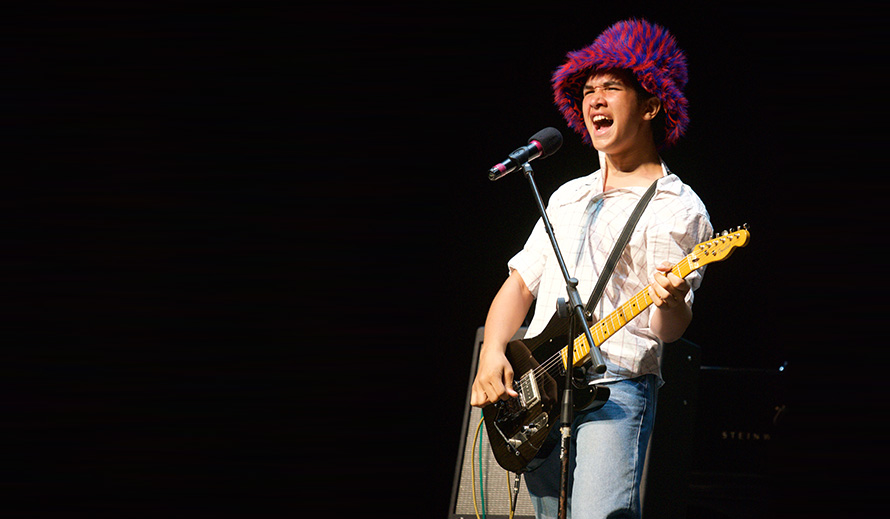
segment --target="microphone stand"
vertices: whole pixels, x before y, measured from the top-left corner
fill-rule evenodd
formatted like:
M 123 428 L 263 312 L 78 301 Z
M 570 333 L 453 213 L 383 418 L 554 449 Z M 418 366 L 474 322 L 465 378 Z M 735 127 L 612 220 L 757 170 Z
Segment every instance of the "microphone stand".
M 560 251 L 542 199 L 533 178 L 533 170 L 529 163 L 525 162 L 522 168 L 531 188 L 546 231 L 549 237 L 566 284 L 569 302 L 565 303 L 560 297 L 558 304 L 558 315 L 563 317 L 568 313 L 570 320 L 566 360 L 565 383 L 561 405 L 561 447 L 560 451 L 561 467 L 559 507 L 559 519 L 566 519 L 568 500 L 569 452 L 571 436 L 571 427 L 573 420 L 573 382 L 572 375 L 575 361 L 574 354 L 574 338 L 578 327 L 582 328 L 589 345 L 592 363 L 595 373 L 603 373 L 606 368 L 602 355 L 598 347 L 594 346 L 594 342 L 585 317 L 583 304 L 577 289 L 578 280 L 570 276 Z

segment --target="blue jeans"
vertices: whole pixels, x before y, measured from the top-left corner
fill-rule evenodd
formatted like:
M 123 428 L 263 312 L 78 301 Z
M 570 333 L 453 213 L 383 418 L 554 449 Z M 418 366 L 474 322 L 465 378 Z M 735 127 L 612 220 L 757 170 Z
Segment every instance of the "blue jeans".
M 640 518 L 641 513 L 640 488 L 647 447 L 654 422 L 658 381 L 655 375 L 646 375 L 635 379 L 609 383 L 610 396 L 603 408 L 590 412 L 577 412 L 573 424 L 570 453 L 567 518 L 592 519 Z M 542 465 L 524 475 L 538 519 L 554 519 L 558 517 L 560 470 L 559 425 L 551 433 L 558 439 L 557 445 Z

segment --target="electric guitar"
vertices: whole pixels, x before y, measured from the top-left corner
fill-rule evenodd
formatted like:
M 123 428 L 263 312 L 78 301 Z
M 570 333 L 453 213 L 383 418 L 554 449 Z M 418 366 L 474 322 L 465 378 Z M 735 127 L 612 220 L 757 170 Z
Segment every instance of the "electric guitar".
M 488 405 L 481 410 L 493 456 L 502 468 L 515 473 L 521 473 L 537 467 L 557 442 L 547 440 L 551 429 L 559 422 L 560 408 L 560 397 L 565 389 L 565 371 L 568 364 L 568 319 L 558 317 L 555 313 L 543 331 L 537 337 L 511 341 L 507 346 L 506 356 L 514 370 L 513 386 L 519 396 Z M 750 236 L 746 225 L 735 230 L 725 231 L 711 239 L 696 245 L 691 253 L 671 268 L 671 272 L 682 278 L 709 263 L 725 260 L 738 247 L 746 246 Z M 587 385 L 582 368 L 589 361 L 590 347 L 583 332 L 573 340 L 573 406 L 575 410 L 596 409 L 605 404 L 609 396 L 608 386 Z M 588 328 L 597 347 L 644 310 L 652 303 L 647 286 L 610 314 Z

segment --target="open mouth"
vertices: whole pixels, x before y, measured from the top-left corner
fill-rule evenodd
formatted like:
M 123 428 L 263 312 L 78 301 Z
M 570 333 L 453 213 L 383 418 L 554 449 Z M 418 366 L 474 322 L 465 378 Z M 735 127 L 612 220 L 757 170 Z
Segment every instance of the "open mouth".
M 600 133 L 604 131 L 609 128 L 613 124 L 613 120 L 608 118 L 603 115 L 597 115 L 592 118 L 592 122 L 594 129 L 596 133 Z

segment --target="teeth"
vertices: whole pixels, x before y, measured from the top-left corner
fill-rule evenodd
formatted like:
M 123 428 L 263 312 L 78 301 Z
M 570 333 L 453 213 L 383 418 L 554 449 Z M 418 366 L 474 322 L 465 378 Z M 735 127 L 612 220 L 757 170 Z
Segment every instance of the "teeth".
M 600 122 L 606 121 L 610 120 L 606 117 L 602 115 L 597 115 L 593 117 L 592 121 L 595 122 Z

